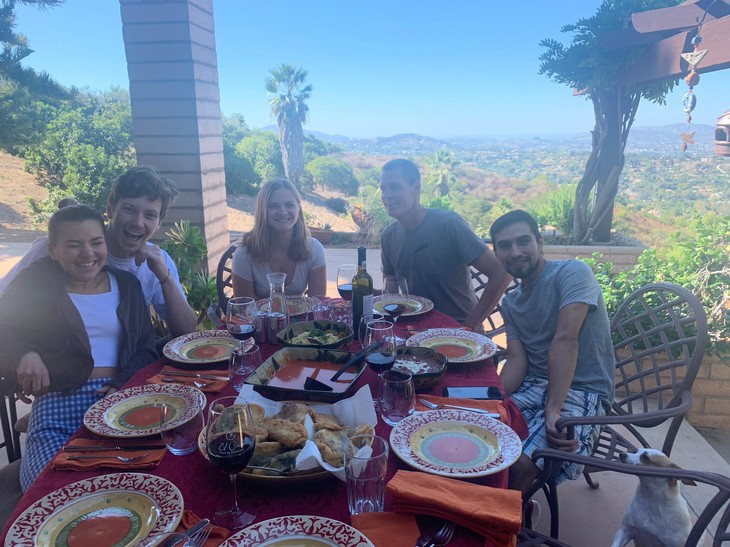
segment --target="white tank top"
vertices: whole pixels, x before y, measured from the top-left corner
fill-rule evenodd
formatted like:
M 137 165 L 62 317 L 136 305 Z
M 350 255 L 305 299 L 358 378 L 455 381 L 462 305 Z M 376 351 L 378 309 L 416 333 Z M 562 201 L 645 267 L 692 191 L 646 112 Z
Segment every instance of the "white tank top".
M 116 368 L 121 336 L 121 323 L 116 313 L 118 307 L 120 303 L 120 295 L 118 285 L 115 276 L 108 272 L 111 288 L 110 292 L 90 295 L 69 293 L 70 298 L 77 309 L 83 321 L 90 343 L 95 368 L 106 367 Z

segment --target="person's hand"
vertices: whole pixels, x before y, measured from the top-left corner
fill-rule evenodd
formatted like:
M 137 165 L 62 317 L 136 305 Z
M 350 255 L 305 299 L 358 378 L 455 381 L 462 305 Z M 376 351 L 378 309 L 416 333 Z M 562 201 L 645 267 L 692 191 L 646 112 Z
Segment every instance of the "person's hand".
M 37 352 L 33 351 L 27 353 L 21 357 L 17 372 L 18 383 L 21 389 L 19 396 L 22 401 L 28 403 L 32 401 L 27 396 L 40 397 L 46 393 L 50 385 L 50 378 L 48 370 L 41 357 Z
M 103 396 L 107 396 L 112 394 L 118 391 L 119 390 L 115 387 L 108 384 L 106 384 L 96 391 L 96 393 Z
M 149 268 L 161 282 L 166 279 L 168 272 L 168 267 L 161 250 L 159 246 L 155 245 L 145 245 L 135 254 L 135 262 L 137 266 L 139 266 L 146 261 Z
M 545 419 L 546 435 L 548 443 L 552 448 L 568 452 L 572 452 L 578 449 L 578 441 L 574 439 L 567 439 L 567 429 L 560 431 L 556 428 L 555 424 L 561 416 L 559 412 L 554 412 L 547 409 L 545 411 Z

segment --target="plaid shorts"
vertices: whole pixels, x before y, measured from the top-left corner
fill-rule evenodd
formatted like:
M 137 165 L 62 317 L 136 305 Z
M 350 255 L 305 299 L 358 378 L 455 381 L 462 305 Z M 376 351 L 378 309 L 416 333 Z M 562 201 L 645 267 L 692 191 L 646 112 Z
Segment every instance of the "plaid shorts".
M 83 423 L 83 417 L 87 409 L 103 396 L 96 392 L 108 382 L 109 378 L 88 379 L 84 386 L 76 390 L 60 392 L 52 392 L 38 398 L 33 402 L 28 427 L 25 452 L 21 461 L 20 477 L 21 487 L 24 492 L 28 489 L 39 474 L 71 436 Z
M 523 442 L 523 453 L 530 458 L 536 449 L 549 447 L 546 436 L 544 410 L 547 394 L 548 379 L 527 376 L 518 390 L 509 396 L 517 405 L 522 413 L 528 425 L 529 435 Z M 570 389 L 567 394 L 561 410 L 561 416 L 598 416 L 605 415 L 605 409 L 598 394 L 590 392 Z M 579 442 L 579 447 L 575 453 L 582 455 L 590 455 L 600 433 L 600 426 L 575 426 L 575 437 Z M 568 479 L 573 480 L 579 478 L 584 466 L 573 463 L 565 463 L 562 468 L 557 478 L 557 484 Z M 544 461 L 538 461 L 538 467 L 542 468 Z

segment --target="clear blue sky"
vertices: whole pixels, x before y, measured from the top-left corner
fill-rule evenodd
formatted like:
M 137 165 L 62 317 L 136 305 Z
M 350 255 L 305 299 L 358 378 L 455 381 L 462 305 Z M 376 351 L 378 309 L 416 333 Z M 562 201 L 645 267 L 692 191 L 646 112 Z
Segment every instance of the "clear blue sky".
M 538 74 L 539 40 L 550 37 L 568 43 L 569 37 L 560 33 L 560 26 L 594 14 L 601 0 L 532 0 L 497 2 L 486 0 L 347 0 L 281 1 L 216 0 L 214 5 L 222 112 L 226 114 L 241 113 L 252 128 L 272 124 L 263 84 L 269 69 L 286 61 L 307 69 L 313 88 L 307 129 L 358 137 L 386 136 L 409 131 L 431 136 L 588 132 L 593 128 L 592 105 L 583 98 L 572 97 L 570 89 Z M 26 35 L 34 51 L 25 64 L 46 71 L 62 84 L 106 91 L 111 86 L 128 87 L 119 4 L 114 0 L 68 0 L 62 6 L 42 11 L 23 5 L 17 6 L 17 31 Z M 698 101 L 694 122 L 714 125 L 717 117 L 730 108 L 730 69 L 704 75 L 695 91 Z M 663 107 L 642 102 L 635 126 L 660 125 L 685 122 L 680 100 L 687 88 L 682 81 Z

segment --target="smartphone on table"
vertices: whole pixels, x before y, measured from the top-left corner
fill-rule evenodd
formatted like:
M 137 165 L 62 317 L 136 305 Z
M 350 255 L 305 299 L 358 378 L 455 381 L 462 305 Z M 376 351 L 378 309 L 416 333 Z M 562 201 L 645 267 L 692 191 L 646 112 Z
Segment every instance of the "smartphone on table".
M 443 388 L 443 396 L 451 398 L 463 398 L 479 400 L 502 400 L 503 396 L 500 390 L 497 386 L 452 386 Z

